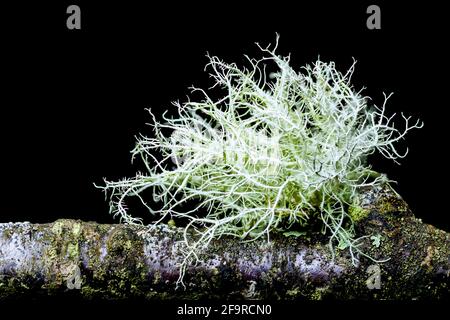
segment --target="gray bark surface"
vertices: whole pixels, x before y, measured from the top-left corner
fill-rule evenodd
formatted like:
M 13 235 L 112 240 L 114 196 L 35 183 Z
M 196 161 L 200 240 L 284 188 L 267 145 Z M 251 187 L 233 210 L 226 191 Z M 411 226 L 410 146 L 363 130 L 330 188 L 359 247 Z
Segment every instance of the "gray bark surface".
M 353 266 L 346 250 L 339 251 L 333 262 L 325 237 L 294 238 L 274 235 L 269 243 L 264 239 L 247 243 L 231 238 L 223 238 L 213 241 L 202 257 L 202 262 L 189 266 L 184 281 L 186 288 L 175 288 L 179 273 L 179 264 L 182 260 L 181 229 L 164 226 L 150 231 L 145 227 L 114 224 L 108 225 L 76 220 L 59 220 L 48 224 L 16 223 L 0 223 L 0 299 L 31 296 L 75 294 L 87 299 L 283 299 L 431 299 L 448 297 L 450 268 L 450 234 L 423 223 L 413 215 L 405 202 L 389 188 L 368 189 L 362 193 L 356 229 L 359 235 L 378 235 L 380 240 L 379 244 L 369 238 L 364 243 L 364 250 L 377 259 L 390 258 L 386 263 L 376 263 L 362 256 L 357 267 Z

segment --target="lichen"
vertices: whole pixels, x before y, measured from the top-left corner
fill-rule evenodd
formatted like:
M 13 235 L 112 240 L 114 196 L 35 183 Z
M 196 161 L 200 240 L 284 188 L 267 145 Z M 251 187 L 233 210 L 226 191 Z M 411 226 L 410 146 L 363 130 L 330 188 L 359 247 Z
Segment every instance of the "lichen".
M 275 48 L 259 46 L 265 56 L 259 60 L 248 58 L 250 68 L 239 69 L 235 63 L 228 64 L 215 57 L 210 57 L 209 67 L 216 86 L 224 89 L 225 96 L 215 100 L 202 89 L 193 89 L 203 95 L 203 101 L 178 104 L 178 118 L 163 116 L 165 123 L 158 122 L 152 113 L 154 138 L 140 136 L 132 153 L 142 158 L 149 173 L 139 173 L 135 178 L 112 182 L 106 181 L 105 191 L 110 193 L 110 212 L 124 221 L 133 224 L 142 223 L 142 218 L 129 215 L 124 200 L 129 196 L 136 197 L 153 214 L 159 216 L 155 224 L 168 220 L 181 219 L 187 220 L 184 240 L 185 258 L 180 267 L 180 284 L 188 264 L 198 262 L 201 253 L 213 239 L 226 235 L 252 241 L 264 236 L 270 239 L 271 233 L 290 231 L 301 232 L 318 224 L 329 234 L 329 246 L 334 256 L 334 247 L 348 249 L 354 266 L 358 264 L 358 255 L 368 256 L 359 249 L 362 238 L 357 238 L 353 231 L 353 224 L 367 217 L 367 211 L 353 206 L 348 213 L 346 208 L 353 203 L 361 187 L 378 186 L 389 181 L 385 175 L 374 172 L 366 161 L 367 156 L 377 151 L 383 156 L 396 162 L 405 156 L 395 146 L 412 128 L 419 128 L 423 125 L 418 121 L 413 125 L 405 115 L 405 130 L 397 130 L 393 124 L 394 117 L 385 114 L 385 101 L 381 107 L 368 104 L 368 100 L 350 84 L 354 64 L 345 74 L 337 71 L 334 62 L 325 63 L 319 60 L 297 72 L 289 65 L 290 57 L 277 56 Z M 140 194 L 147 189 L 153 190 L 153 200 L 163 200 L 162 208 L 156 209 Z M 187 200 L 198 200 L 199 204 L 189 211 L 180 208 Z M 201 233 L 194 241 L 188 241 L 186 236 L 191 228 Z M 267 76 L 265 67 L 272 62 L 278 70 Z M 152 154 L 156 150 L 163 154 L 162 161 Z M 198 208 L 205 208 L 205 217 L 197 214 Z M 169 136 L 162 131 L 171 131 Z

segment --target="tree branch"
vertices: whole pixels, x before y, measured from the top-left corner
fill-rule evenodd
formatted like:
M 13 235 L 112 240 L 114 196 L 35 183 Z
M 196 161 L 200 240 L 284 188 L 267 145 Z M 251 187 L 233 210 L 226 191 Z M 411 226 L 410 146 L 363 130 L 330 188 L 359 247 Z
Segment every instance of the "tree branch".
M 197 265 L 188 267 L 184 281 L 186 288 L 175 289 L 179 273 L 179 264 L 182 260 L 181 229 L 164 226 L 150 231 L 145 227 L 125 225 L 108 225 L 72 220 L 58 220 L 49 224 L 13 223 L 0 223 L 0 299 L 29 296 L 77 294 L 84 298 L 129 299 L 133 298 L 158 299 L 234 298 L 243 299 L 321 299 L 325 298 L 392 299 L 423 299 L 448 297 L 449 288 L 450 258 L 449 234 L 424 223 L 414 217 L 405 202 L 388 187 L 366 190 L 361 195 L 360 207 L 351 208 L 356 221 L 356 232 L 360 235 L 374 235 L 362 241 L 362 248 L 376 259 L 390 258 L 386 263 L 375 263 L 361 256 L 358 267 L 353 266 L 347 250 L 339 250 L 333 262 L 326 238 L 315 235 L 305 238 L 286 237 L 274 235 L 269 243 L 265 240 L 243 243 L 236 239 L 224 238 L 213 241 Z

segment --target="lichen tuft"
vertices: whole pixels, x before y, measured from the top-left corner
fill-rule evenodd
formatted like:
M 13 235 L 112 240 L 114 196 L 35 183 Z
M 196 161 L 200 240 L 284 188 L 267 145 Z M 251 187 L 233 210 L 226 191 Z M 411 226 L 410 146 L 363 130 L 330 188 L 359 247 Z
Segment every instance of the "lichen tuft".
M 320 223 L 324 233 L 328 233 L 331 252 L 335 246 L 349 250 L 353 264 L 357 264 L 359 255 L 365 255 L 360 248 L 361 238 L 355 238 L 353 222 L 362 218 L 365 212 L 355 207 L 348 212 L 361 187 L 376 186 L 388 182 L 387 177 L 373 171 L 365 159 L 376 151 L 395 162 L 407 155 L 396 149 L 395 144 L 411 130 L 423 126 L 419 121 L 411 125 L 409 117 L 402 116 L 405 121 L 405 130 L 398 130 L 393 126 L 393 117 L 385 114 L 385 101 L 382 106 L 368 105 L 369 99 L 354 89 L 350 82 L 355 64 L 344 74 L 336 70 L 334 62 L 325 63 L 319 60 L 297 72 L 290 65 L 290 57 L 277 56 L 275 48 L 258 46 L 264 55 L 260 60 L 247 57 L 250 68 L 240 68 L 234 63 L 228 64 L 216 57 L 211 57 L 208 66 L 215 86 L 223 90 L 224 96 L 215 101 L 203 89 L 192 89 L 204 96 L 202 101 L 177 104 L 178 118 L 163 116 L 165 123 L 158 122 L 152 112 L 154 137 L 139 136 L 132 155 L 141 157 L 148 170 L 147 174 L 140 173 L 134 178 L 113 182 L 105 181 L 106 185 L 101 187 L 110 194 L 111 213 L 127 223 L 141 223 L 142 219 L 130 215 L 125 205 L 125 199 L 130 196 L 137 197 L 150 212 L 158 217 L 155 223 L 180 218 L 188 221 L 185 231 L 185 258 L 180 267 L 180 284 L 187 264 L 200 260 L 200 254 L 212 239 L 227 235 L 251 241 L 263 237 L 269 238 L 271 232 L 302 229 Z M 155 202 L 162 200 L 162 208 L 156 209 L 141 195 L 145 189 L 152 189 Z M 199 200 L 197 206 L 189 210 L 182 207 L 187 200 Z M 274 64 L 278 71 L 267 74 L 267 64 Z M 193 242 L 187 235 L 191 230 L 198 235 Z M 162 153 L 162 159 L 155 156 L 154 151 Z M 204 215 L 198 214 L 200 208 L 204 208 Z

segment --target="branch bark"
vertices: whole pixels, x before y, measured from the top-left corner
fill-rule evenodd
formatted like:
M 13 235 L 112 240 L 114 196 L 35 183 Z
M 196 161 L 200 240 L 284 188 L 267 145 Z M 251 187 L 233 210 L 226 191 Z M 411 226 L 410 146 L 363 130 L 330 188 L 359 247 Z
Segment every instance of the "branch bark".
M 181 229 L 166 226 L 150 231 L 144 227 L 125 225 L 107 225 L 75 220 L 58 220 L 49 224 L 13 223 L 0 223 L 0 300 L 15 297 L 75 294 L 87 299 L 196 299 L 200 298 L 253 299 L 322 299 L 327 298 L 350 299 L 430 299 L 448 297 L 450 268 L 450 243 L 449 234 L 424 223 L 414 217 L 406 203 L 389 187 L 365 190 L 361 195 L 359 206 L 351 209 L 356 222 L 356 232 L 360 235 L 375 235 L 362 243 L 364 250 L 377 259 L 390 258 L 386 263 L 375 263 L 362 256 L 357 267 L 353 266 L 346 250 L 339 251 L 333 262 L 325 237 L 294 238 L 274 235 L 269 244 L 266 239 L 244 244 L 237 239 L 222 238 L 212 242 L 209 249 L 202 255 L 202 262 L 188 268 L 185 278 L 186 289 L 176 287 L 179 271 L 178 265 L 182 260 Z

